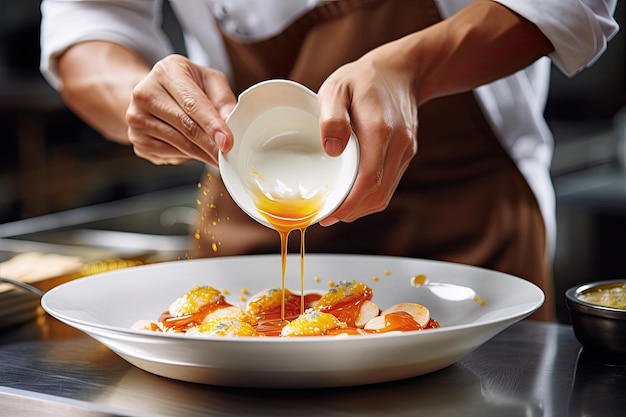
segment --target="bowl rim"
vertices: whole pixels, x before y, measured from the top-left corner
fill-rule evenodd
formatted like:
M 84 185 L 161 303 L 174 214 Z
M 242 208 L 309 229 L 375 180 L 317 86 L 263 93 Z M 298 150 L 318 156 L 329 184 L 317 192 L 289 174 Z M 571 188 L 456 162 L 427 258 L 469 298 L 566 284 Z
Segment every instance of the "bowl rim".
M 626 285 L 626 279 L 615 279 L 611 280 L 607 280 L 582 283 L 569 288 L 565 293 L 568 307 L 572 310 L 592 315 L 622 320 L 626 320 L 626 308 L 617 308 L 604 306 L 585 301 L 579 298 L 580 294 L 593 288 L 618 284 Z
M 340 186 L 333 190 L 330 194 L 334 198 L 323 204 L 320 210 L 309 225 L 314 225 L 330 215 L 345 201 L 352 189 L 359 173 L 360 159 L 360 147 L 358 139 L 353 129 L 343 153 L 338 158 L 342 158 L 339 181 Z M 275 227 L 255 208 L 251 198 L 245 191 L 245 187 L 239 171 L 235 165 L 240 143 L 238 140 L 229 152 L 225 154 L 220 150 L 218 154 L 218 167 L 221 178 L 227 191 L 237 205 L 250 217 L 261 224 L 272 229 Z M 247 107 L 255 95 L 261 94 L 269 88 L 278 86 L 302 97 L 308 104 L 304 111 L 314 116 L 319 120 L 319 105 L 317 101 L 317 94 L 306 86 L 297 82 L 288 79 L 276 78 L 262 81 L 249 87 L 238 96 L 237 103 L 226 119 L 227 124 L 233 130 L 233 123 L 240 117 L 241 111 Z M 286 95 L 287 99 L 281 98 L 275 100 L 282 103 L 289 100 Z

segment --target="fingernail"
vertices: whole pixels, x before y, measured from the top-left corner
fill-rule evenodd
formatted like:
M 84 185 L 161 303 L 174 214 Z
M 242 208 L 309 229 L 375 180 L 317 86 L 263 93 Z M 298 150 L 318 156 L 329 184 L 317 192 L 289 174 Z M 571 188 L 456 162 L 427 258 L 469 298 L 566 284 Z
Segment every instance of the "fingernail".
M 324 141 L 324 149 L 326 153 L 330 156 L 338 156 L 342 153 L 343 149 L 343 141 L 339 139 L 335 138 L 326 138 Z
M 224 150 L 225 145 L 226 141 L 226 135 L 223 133 L 219 131 L 217 131 L 214 136 L 214 140 L 220 149 L 220 150 Z

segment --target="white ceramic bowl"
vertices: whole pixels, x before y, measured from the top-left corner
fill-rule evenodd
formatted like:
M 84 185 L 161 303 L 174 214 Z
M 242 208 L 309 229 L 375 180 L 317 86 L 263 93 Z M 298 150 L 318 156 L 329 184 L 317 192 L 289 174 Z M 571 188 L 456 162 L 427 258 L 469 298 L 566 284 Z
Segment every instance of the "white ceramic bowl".
M 262 224 L 272 227 L 268 221 L 256 208 L 254 194 L 255 189 L 276 199 L 300 197 L 309 198 L 316 193 L 323 202 L 318 214 L 311 220 L 312 225 L 332 213 L 341 203 L 350 191 L 357 173 L 359 158 L 359 151 L 356 136 L 352 135 L 343 154 L 338 157 L 329 157 L 322 149 L 319 126 L 319 110 L 316 94 L 300 84 L 286 80 L 268 80 L 252 86 L 240 95 L 238 103 L 226 120 L 234 135 L 234 146 L 228 153 L 219 155 L 219 167 L 224 184 L 234 200 L 247 214 Z
M 42 305 L 49 314 L 95 338 L 135 366 L 158 375 L 193 382 L 228 386 L 270 388 L 323 387 L 357 385 L 396 380 L 429 373 L 452 365 L 507 327 L 529 315 L 542 305 L 544 296 L 541 290 L 527 281 L 498 272 L 456 264 L 407 258 L 359 255 L 331 255 L 311 254 L 306 257 L 305 290 L 310 291 L 328 291 L 328 281 L 359 280 L 372 287 L 374 301 L 383 309 L 399 302 L 418 302 L 429 308 L 432 317 L 439 321 L 441 328 L 412 332 L 344 337 L 315 336 L 290 338 L 274 337 L 199 337 L 134 330 L 130 327 L 138 320 L 156 320 L 172 301 L 197 285 L 210 285 L 221 290 L 228 290 L 227 300 L 232 304 L 244 304 L 246 296 L 268 288 L 281 288 L 281 255 L 260 255 L 177 261 L 117 270 L 73 281 L 54 288 L 43 296 Z M 292 254 L 287 261 L 286 287 L 296 291 L 300 289 L 299 254 Z M 416 288 L 411 285 L 412 277 L 419 274 L 428 276 L 428 284 Z

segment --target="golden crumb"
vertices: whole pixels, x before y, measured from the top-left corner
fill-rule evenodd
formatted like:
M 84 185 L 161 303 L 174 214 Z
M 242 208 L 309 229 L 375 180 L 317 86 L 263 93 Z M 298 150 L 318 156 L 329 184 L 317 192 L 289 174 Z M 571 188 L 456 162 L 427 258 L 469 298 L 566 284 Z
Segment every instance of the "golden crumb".
M 191 335 L 196 334 L 222 336 L 257 336 L 257 333 L 254 327 L 250 324 L 244 321 L 235 318 L 225 317 L 220 317 L 218 318 L 212 319 L 194 328 L 187 331 L 187 334 Z
M 351 282 L 346 281 L 342 281 L 333 288 L 332 288 L 317 301 L 316 308 L 321 309 L 328 308 L 350 299 L 355 299 L 359 298 L 368 299 L 372 299 L 372 291 L 366 284 L 352 280 Z
M 283 293 L 281 289 L 273 288 L 266 291 L 261 292 L 253 297 L 248 304 L 247 309 L 247 313 L 252 316 L 257 316 L 263 312 L 271 309 L 281 305 Z
M 297 318 L 289 323 L 282 329 L 281 334 L 283 336 L 317 336 L 322 335 L 327 331 L 337 329 L 345 328 L 346 324 L 338 320 L 334 315 L 311 309 L 302 314 Z
M 179 317 L 184 315 L 197 313 L 201 308 L 207 305 L 215 304 L 223 299 L 222 293 L 218 290 L 209 286 L 197 286 L 174 301 L 169 309 L 170 314 L 176 317 Z

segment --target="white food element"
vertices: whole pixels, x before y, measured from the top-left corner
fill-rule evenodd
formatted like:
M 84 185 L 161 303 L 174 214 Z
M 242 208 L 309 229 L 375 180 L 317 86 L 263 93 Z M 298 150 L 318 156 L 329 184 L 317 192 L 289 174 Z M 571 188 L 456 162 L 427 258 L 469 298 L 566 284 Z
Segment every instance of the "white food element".
M 355 321 L 356 328 L 363 328 L 366 324 L 370 320 L 379 315 L 380 311 L 379 307 L 373 302 L 369 300 L 367 300 L 361 304 L 360 309 Z
M 223 318 L 228 317 L 238 319 L 243 319 L 247 316 L 243 310 L 239 307 L 235 306 L 227 306 L 218 308 L 205 316 L 202 322 L 207 322 L 214 319 Z
M 421 327 L 425 327 L 428 323 L 430 319 L 430 314 L 429 309 L 420 304 L 414 303 L 404 302 L 392 306 L 382 311 L 381 314 L 383 316 L 390 313 L 403 311 L 409 313 L 413 318 Z
M 368 321 L 365 325 L 364 328 L 366 330 L 378 330 L 382 329 L 387 326 L 386 325 L 386 321 L 384 317 L 385 316 L 376 316 Z
M 378 330 L 384 328 L 386 325 L 385 315 L 394 312 L 405 312 L 411 315 L 416 322 L 423 328 L 430 322 L 430 314 L 428 308 L 416 303 L 405 302 L 394 305 L 382 311 L 379 316 L 372 318 L 365 324 L 364 329 L 369 330 Z

